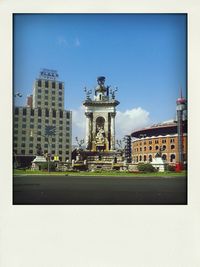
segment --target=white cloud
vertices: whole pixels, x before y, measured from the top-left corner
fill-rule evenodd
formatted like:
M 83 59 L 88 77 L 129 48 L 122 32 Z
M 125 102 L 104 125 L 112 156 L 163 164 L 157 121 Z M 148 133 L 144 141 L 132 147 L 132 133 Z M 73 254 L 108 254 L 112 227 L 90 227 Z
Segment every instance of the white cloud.
M 84 107 L 82 106 L 77 109 L 72 110 L 72 144 L 76 144 L 75 137 L 77 136 L 79 140 L 85 138 L 85 123 L 86 121 L 84 113 Z
M 61 46 L 68 47 L 69 45 L 66 39 L 62 36 L 60 36 L 59 38 L 58 36 L 57 42 L 59 46 Z
M 116 139 L 122 139 L 126 134 L 130 134 L 135 130 L 148 126 L 150 122 L 149 112 L 148 112 L 140 107 L 136 108 L 134 108 L 123 112 L 121 111 L 117 111 L 116 120 L 116 128 L 115 126 L 116 134 Z M 76 143 L 75 139 L 76 135 L 79 139 L 81 139 L 85 138 L 85 121 L 86 123 L 84 112 L 84 106 L 83 108 L 82 106 L 75 110 L 72 110 L 72 144 Z
M 120 139 L 123 138 L 124 135 L 129 134 L 135 130 L 145 127 L 150 123 L 149 112 L 148 112 L 140 107 L 136 108 L 134 108 L 130 110 L 127 110 L 123 112 L 119 111 L 117 111 L 116 120 L 116 139 Z

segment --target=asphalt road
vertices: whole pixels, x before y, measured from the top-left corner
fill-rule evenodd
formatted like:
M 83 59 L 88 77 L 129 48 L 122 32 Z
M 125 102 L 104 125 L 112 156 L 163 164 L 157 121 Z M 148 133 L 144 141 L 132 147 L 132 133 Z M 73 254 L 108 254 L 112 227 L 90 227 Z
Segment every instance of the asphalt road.
M 27 175 L 29 176 L 15 176 L 13 179 L 13 204 L 92 204 L 169 204 L 187 204 L 187 181 L 186 177 L 154 177 L 156 178 L 148 177 L 110 177 L 84 176 L 80 177 L 70 176 L 33 176 Z

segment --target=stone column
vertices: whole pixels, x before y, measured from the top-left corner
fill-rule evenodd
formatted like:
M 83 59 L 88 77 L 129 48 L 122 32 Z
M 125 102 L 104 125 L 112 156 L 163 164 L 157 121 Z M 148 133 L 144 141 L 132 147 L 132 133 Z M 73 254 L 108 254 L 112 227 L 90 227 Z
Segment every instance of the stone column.
M 115 148 L 115 117 L 116 113 L 112 112 L 114 113 L 110 113 L 111 117 L 111 141 L 110 139 L 111 143 L 111 150 L 114 150 Z
M 86 118 L 86 132 L 85 139 L 86 149 L 89 149 L 91 140 L 90 132 L 92 131 L 90 131 L 91 125 L 91 113 L 89 112 L 85 112 Z

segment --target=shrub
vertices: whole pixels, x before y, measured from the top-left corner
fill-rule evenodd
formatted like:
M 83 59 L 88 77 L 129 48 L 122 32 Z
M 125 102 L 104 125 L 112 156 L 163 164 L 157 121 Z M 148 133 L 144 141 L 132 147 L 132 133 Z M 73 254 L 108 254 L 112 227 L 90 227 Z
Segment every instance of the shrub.
M 148 172 L 154 172 L 157 170 L 149 163 L 139 163 L 137 166 L 137 167 L 139 171 Z
M 175 171 L 175 166 L 173 165 L 168 165 L 167 170 L 173 172 Z

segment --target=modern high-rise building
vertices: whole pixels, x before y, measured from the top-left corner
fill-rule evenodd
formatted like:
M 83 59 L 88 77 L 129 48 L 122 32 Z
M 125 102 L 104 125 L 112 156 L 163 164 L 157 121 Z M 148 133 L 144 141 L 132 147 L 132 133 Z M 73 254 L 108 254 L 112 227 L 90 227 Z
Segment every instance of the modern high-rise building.
M 14 155 L 15 161 L 23 165 L 29 164 L 37 153 L 37 147 L 41 147 L 44 154 L 50 154 L 52 160 L 56 158 L 63 162 L 71 161 L 71 150 L 72 128 L 72 112 L 64 109 L 64 83 L 58 80 L 58 75 L 57 71 L 45 69 L 43 69 L 40 73 L 38 78 L 35 80 L 33 90 L 33 95 L 27 98 L 27 104 L 23 107 L 15 107 L 14 110 L 14 139 L 13 137 Z M 49 129 L 54 131 L 50 136 L 48 133 Z

